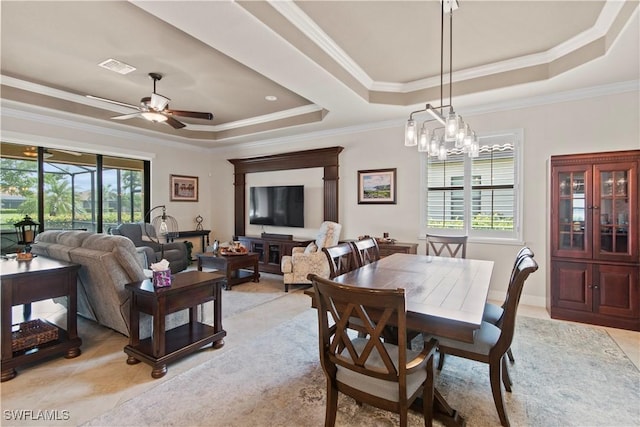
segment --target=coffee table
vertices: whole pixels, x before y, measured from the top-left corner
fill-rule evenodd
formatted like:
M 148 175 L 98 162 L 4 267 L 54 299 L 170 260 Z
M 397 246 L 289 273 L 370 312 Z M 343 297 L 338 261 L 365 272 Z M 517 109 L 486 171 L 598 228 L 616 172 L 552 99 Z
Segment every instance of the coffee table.
M 192 353 L 209 343 L 216 349 L 223 346 L 226 332 L 222 327 L 221 312 L 221 286 L 225 279 L 223 275 L 210 272 L 188 271 L 173 275 L 171 287 L 154 288 L 151 279 L 126 284 L 125 288 L 131 292 L 130 317 L 131 330 L 129 343 L 123 350 L 128 355 L 127 364 L 133 365 L 142 361 L 152 366 L 151 377 L 160 378 L 166 374 L 168 363 Z M 189 323 L 165 331 L 165 317 L 169 314 L 189 308 Z M 213 326 L 197 321 L 197 306 L 213 300 L 214 317 Z M 139 326 L 140 312 L 153 316 L 153 332 L 151 337 L 141 340 L 139 336 Z
M 202 267 L 207 267 L 217 269 L 226 276 L 225 290 L 230 290 L 232 286 L 250 281 L 259 282 L 259 254 L 250 252 L 245 254 L 237 255 L 222 255 L 211 252 L 196 254 L 198 261 L 198 271 L 202 271 Z M 253 271 L 247 271 L 242 269 L 253 269 Z

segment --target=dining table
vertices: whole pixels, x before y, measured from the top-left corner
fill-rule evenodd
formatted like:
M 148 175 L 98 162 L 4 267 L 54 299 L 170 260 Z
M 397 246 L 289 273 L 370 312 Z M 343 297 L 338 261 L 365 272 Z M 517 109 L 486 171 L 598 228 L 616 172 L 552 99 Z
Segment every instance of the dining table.
M 472 343 L 475 331 L 480 328 L 494 265 L 494 261 L 396 253 L 331 279 L 342 284 L 356 287 L 378 289 L 404 289 L 407 309 L 406 317 L 407 329 L 420 332 L 424 335 L 435 335 Z M 437 418 L 446 425 L 465 425 L 465 419 L 447 403 L 443 396 L 436 389 L 434 402 Z M 312 297 L 315 293 L 311 289 L 305 292 Z

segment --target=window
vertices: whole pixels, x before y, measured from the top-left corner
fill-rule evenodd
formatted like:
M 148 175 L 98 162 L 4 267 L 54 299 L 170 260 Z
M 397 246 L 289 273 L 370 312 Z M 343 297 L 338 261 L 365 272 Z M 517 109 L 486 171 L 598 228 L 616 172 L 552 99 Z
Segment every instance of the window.
M 150 161 L 148 161 L 50 148 L 32 147 L 3 142 L 0 145 L 2 155 L 0 159 L 0 234 L 2 238 L 1 251 L 5 253 L 15 250 L 15 229 L 13 225 L 27 215 L 40 224 L 40 229 L 84 229 L 94 232 L 105 232 L 117 223 L 141 221 L 146 208 L 149 204 L 148 197 Z M 40 170 L 43 178 L 41 183 L 38 177 Z
M 439 160 L 435 157 L 422 156 L 424 173 L 423 188 L 424 199 L 422 217 L 422 235 L 426 232 L 457 235 L 465 234 L 472 238 L 493 238 L 521 240 L 520 227 L 521 195 L 519 191 L 519 157 L 522 131 L 510 131 L 480 137 L 480 152 L 478 158 L 470 158 L 460 150 L 454 149 L 448 151 L 447 160 Z

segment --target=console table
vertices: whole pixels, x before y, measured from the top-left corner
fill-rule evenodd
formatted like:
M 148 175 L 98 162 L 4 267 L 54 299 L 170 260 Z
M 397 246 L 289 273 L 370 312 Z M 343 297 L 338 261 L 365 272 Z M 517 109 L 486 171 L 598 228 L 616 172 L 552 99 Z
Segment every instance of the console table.
M 63 354 L 65 358 L 74 358 L 81 354 L 80 346 L 82 342 L 77 333 L 77 275 L 80 265 L 52 259 L 42 256 L 38 256 L 29 261 L 18 261 L 14 259 L 2 259 L 1 264 L 1 343 L 2 347 L 1 370 L 1 382 L 10 380 L 17 375 L 15 368 L 56 355 Z M 36 301 L 53 298 L 66 295 L 68 304 L 67 309 L 66 330 L 50 324 L 58 329 L 58 338 L 30 348 L 16 351 L 12 351 L 12 306 L 32 303 Z
M 131 331 L 129 344 L 123 349 L 128 356 L 127 364 L 133 365 L 142 361 L 152 366 L 151 376 L 156 379 L 166 375 L 168 363 L 196 351 L 207 344 L 211 344 L 216 349 L 223 346 L 226 332 L 222 327 L 221 304 L 221 287 L 224 283 L 225 276 L 217 273 L 194 271 L 188 271 L 174 275 L 170 287 L 155 288 L 150 279 L 126 284 L 125 288 L 131 292 L 130 317 Z M 165 331 L 165 315 L 189 308 L 189 323 Z M 153 316 L 153 332 L 151 337 L 141 340 L 139 336 L 139 320 L 141 312 Z M 197 321 L 197 306 L 213 300 L 213 326 Z
M 201 240 L 202 252 L 206 252 L 206 247 L 209 246 L 209 238 L 210 230 L 190 230 L 188 231 L 178 231 L 175 235 L 167 236 L 168 241 L 173 242 L 175 238 L 183 238 L 196 237 L 200 236 Z
M 417 254 L 418 243 L 408 243 L 394 242 L 392 243 L 378 243 L 380 255 L 381 257 L 385 257 L 391 255 L 395 253 Z

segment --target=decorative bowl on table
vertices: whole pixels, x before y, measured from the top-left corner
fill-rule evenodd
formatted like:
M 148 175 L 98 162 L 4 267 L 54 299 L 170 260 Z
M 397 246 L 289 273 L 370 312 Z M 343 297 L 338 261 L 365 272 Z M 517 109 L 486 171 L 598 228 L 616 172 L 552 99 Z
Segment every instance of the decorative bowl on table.
M 247 248 L 240 244 L 235 244 L 232 246 L 224 247 L 220 247 L 219 250 L 220 255 L 227 256 L 231 256 L 246 255 L 248 252 Z

